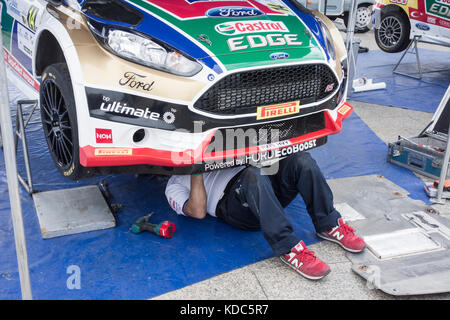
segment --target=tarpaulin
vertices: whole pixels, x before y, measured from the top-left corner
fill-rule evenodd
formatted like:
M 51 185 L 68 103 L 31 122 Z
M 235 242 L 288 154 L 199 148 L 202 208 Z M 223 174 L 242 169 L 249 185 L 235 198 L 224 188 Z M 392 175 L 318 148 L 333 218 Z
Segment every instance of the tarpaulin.
M 41 239 L 41 233 L 32 198 L 23 190 L 21 196 L 24 217 L 33 295 L 34 299 L 147 299 L 271 257 L 273 253 L 259 231 L 252 232 L 237 230 L 214 218 L 208 217 L 201 221 L 175 215 L 167 204 L 164 194 L 166 178 L 152 176 L 114 175 L 77 182 L 71 182 L 64 179 L 54 167 L 47 149 L 37 112 L 27 130 L 35 188 L 41 191 L 77 187 L 82 185 L 95 184 L 102 178 L 106 181 L 114 198 L 112 203 L 121 203 L 125 207 L 116 215 L 117 228 L 45 240 Z M 409 171 L 386 162 L 387 147 L 355 113 L 344 124 L 342 133 L 330 137 L 328 144 L 311 152 L 329 179 L 372 174 L 381 174 L 411 192 L 411 197 L 426 201 L 421 181 Z M 3 155 L 0 150 L 0 299 L 20 299 L 20 288 Z M 292 222 L 297 235 L 308 244 L 319 241 L 302 200 L 299 196 L 285 211 Z M 157 222 L 168 220 L 176 224 L 176 233 L 172 239 L 164 239 L 148 233 L 135 235 L 128 230 L 139 217 L 155 211 L 152 221 Z M 72 266 L 77 266 L 81 272 L 80 289 L 70 289 L 67 284 Z M 10 86 L 11 101 L 16 101 L 21 95 L 14 87 Z M 19 151 L 19 169 L 24 173 L 23 156 Z
M 393 73 L 393 69 L 399 60 L 403 52 L 393 54 L 384 52 L 380 50 L 375 50 L 359 54 L 357 60 L 357 71 L 355 79 L 364 77 L 370 79 L 375 83 L 386 82 L 386 89 L 354 93 L 350 93 L 350 99 L 363 102 L 427 112 L 434 113 L 438 106 L 450 82 L 450 48 L 446 51 L 442 51 L 419 49 L 419 53 L 423 75 L 420 80 Z M 399 66 L 397 70 L 403 73 L 411 74 L 415 76 L 419 76 L 415 54 L 407 53 L 403 61 Z

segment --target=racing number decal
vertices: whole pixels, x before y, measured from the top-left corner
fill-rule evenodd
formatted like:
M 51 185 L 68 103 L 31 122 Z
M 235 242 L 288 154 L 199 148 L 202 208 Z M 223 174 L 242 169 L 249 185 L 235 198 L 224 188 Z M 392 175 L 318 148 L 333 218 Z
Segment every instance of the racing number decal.
M 33 31 L 36 31 L 36 20 L 39 10 L 37 7 L 33 6 L 31 6 L 28 12 L 27 17 L 27 24 L 29 28 Z

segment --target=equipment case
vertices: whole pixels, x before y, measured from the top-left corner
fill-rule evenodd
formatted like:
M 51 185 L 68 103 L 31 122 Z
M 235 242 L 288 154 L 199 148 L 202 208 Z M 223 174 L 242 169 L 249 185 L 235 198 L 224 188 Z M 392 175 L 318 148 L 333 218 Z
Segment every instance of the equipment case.
M 450 118 L 450 86 L 449 86 L 429 125 L 416 137 L 406 138 L 399 136 L 397 141 L 388 144 L 388 161 L 392 163 L 409 169 L 434 179 L 439 179 L 447 145 L 448 133 Z M 447 177 L 450 177 L 450 167 L 447 173 Z

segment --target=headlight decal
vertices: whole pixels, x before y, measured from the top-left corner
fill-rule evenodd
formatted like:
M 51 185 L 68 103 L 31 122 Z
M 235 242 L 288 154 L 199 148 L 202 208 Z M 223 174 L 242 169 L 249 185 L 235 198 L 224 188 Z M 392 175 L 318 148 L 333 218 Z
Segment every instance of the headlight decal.
M 182 54 L 171 48 L 158 43 L 141 35 L 116 29 L 108 31 L 107 42 L 110 49 L 119 56 L 147 66 L 178 75 L 185 76 L 192 76 L 200 72 L 202 67 L 199 63 L 186 57 Z
M 116 55 L 127 60 L 159 70 L 182 76 L 190 77 L 199 73 L 203 68 L 201 64 L 192 58 L 186 56 L 170 46 L 159 41 L 138 33 L 130 29 L 124 29 L 116 27 L 110 27 L 97 21 L 90 20 L 88 24 L 100 43 L 107 49 Z
M 137 26 L 131 29 L 127 28 L 130 26 L 119 23 L 111 24 L 106 21 L 86 15 L 89 26 L 94 35 L 104 38 L 106 36 L 106 30 L 115 26 L 122 28 L 126 28 L 130 31 L 142 34 L 145 37 L 149 30 L 151 30 L 151 36 L 155 39 L 164 39 L 168 46 L 179 50 L 186 53 L 191 57 L 211 69 L 217 74 L 221 74 L 224 72 L 224 68 L 213 58 L 196 43 L 195 40 L 189 39 L 188 37 L 158 18 L 148 14 L 146 14 L 143 21 Z

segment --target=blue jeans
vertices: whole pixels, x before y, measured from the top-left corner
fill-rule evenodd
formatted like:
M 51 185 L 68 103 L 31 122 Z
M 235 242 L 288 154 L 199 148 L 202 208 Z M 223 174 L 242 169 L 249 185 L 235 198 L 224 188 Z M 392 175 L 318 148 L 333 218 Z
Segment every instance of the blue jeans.
M 265 238 L 273 250 L 276 256 L 280 256 L 289 252 L 299 241 L 294 232 L 291 224 L 285 215 L 284 210 L 296 197 L 300 193 L 317 232 L 326 231 L 338 225 L 338 219 L 342 216 L 334 209 L 332 192 L 315 160 L 306 152 L 301 152 L 290 156 L 280 161 L 277 174 L 268 176 L 263 174 L 261 169 L 254 167 L 249 167 L 242 171 L 231 187 L 218 204 L 216 212 L 218 217 L 233 227 L 245 230 L 261 230 Z

